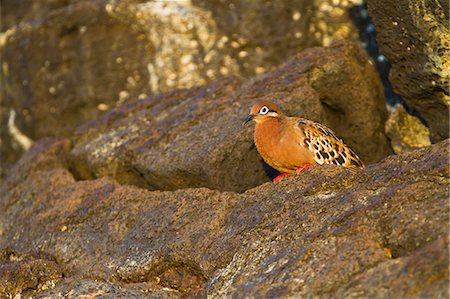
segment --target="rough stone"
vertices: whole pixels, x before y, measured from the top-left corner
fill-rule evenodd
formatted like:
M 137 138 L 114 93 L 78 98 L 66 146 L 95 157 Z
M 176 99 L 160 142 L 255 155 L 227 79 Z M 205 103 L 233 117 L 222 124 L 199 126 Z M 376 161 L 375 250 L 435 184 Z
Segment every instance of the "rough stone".
M 61 278 L 61 273 L 57 265 L 54 261 L 39 257 L 35 257 L 27 255 L 19 255 L 12 251 L 5 250 L 0 252 L 0 295 L 3 297 L 16 298 L 15 295 L 29 290 L 33 290 L 33 292 L 40 292 L 54 288 Z
M 419 119 L 409 114 L 402 105 L 397 105 L 394 110 L 390 115 L 388 120 L 386 123 L 386 133 L 391 142 L 392 147 L 395 153 L 399 154 L 406 151 L 410 151 L 418 148 L 431 145 L 429 129 L 422 124 Z
M 429 125 L 432 138 L 435 142 L 449 137 L 449 115 L 450 97 L 449 93 L 450 61 L 449 5 L 447 1 L 403 0 L 399 1 L 379 0 L 368 0 L 368 9 L 377 30 L 377 40 L 382 53 L 387 57 L 392 66 L 390 77 L 394 89 L 409 105 L 417 110 Z
M 329 45 L 334 40 L 344 38 L 357 39 L 357 33 L 346 12 L 352 1 L 309 0 L 257 1 L 234 1 L 227 4 L 217 1 L 66 0 L 46 0 L 38 1 L 16 0 L 3 0 L 2 7 L 0 46 L 2 83 L 0 113 L 0 154 L 2 158 L 0 177 L 24 151 L 24 146 L 9 133 L 7 119 L 13 109 L 17 114 L 15 126 L 25 135 L 34 140 L 48 136 L 69 136 L 75 127 L 128 99 L 135 99 L 180 88 L 186 88 L 207 83 L 225 75 L 251 76 L 269 69 L 300 50 L 312 46 Z
M 392 153 L 389 142 L 384 134 L 384 124 L 387 117 L 380 81 L 365 53 L 358 45 L 348 42 L 340 42 L 328 48 L 312 48 L 298 54 L 276 69 L 246 81 L 230 78 L 219 80 L 206 86 L 172 92 L 138 101 L 130 101 L 110 111 L 100 118 L 81 127 L 74 139 L 74 147 L 71 154 L 71 166 L 79 179 L 88 179 L 109 176 L 124 184 L 131 184 L 154 190 L 170 190 L 192 187 L 199 187 L 240 192 L 257 185 L 267 180 L 253 144 L 252 129 L 240 127 L 254 102 L 263 98 L 279 103 L 288 115 L 305 117 L 328 125 L 356 151 L 366 164 L 378 161 Z
M 33 298 L 42 299 L 61 298 L 61 297 L 73 299 L 84 298 L 98 298 L 113 299 L 117 298 L 150 299 L 163 299 L 186 298 L 195 298 L 196 294 L 185 293 L 181 293 L 174 289 L 169 289 L 155 283 L 128 283 L 125 287 L 120 283 L 105 281 L 101 281 L 93 279 L 70 278 L 50 290 L 33 296 Z
M 150 191 L 131 186 L 121 185 L 108 177 L 77 182 L 67 168 L 68 142 L 48 139 L 35 145 L 15 167 L 0 188 L 0 248 L 7 247 L 19 253 L 35 252 L 51 256 L 63 274 L 55 289 L 37 292 L 41 298 L 59 298 L 61 292 L 70 298 L 85 294 L 110 296 L 135 294 L 139 298 L 144 294 L 151 298 L 222 297 L 288 298 L 293 296 L 326 298 L 331 296 L 376 297 L 446 298 L 448 287 L 448 225 L 449 141 L 397 156 L 392 156 L 363 170 L 352 171 L 334 166 L 314 166 L 310 172 L 285 177 L 280 183 L 266 183 L 241 194 L 215 191 L 203 188 L 172 191 Z M 26 296 L 37 291 L 26 288 L 20 295 Z

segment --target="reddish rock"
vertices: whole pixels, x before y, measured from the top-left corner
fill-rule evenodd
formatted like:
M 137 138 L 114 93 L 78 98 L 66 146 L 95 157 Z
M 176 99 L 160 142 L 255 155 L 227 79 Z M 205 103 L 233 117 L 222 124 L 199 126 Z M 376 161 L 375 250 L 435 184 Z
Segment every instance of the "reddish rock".
M 128 99 L 144 98 L 148 95 L 205 84 L 226 75 L 234 75 L 248 77 L 268 70 L 300 50 L 313 46 L 329 45 L 333 41 L 347 38 L 357 40 L 357 33 L 348 15 L 344 11 L 352 4 L 326 0 L 320 2 L 309 0 L 253 1 L 239 0 L 226 4 L 221 1 L 207 1 L 77 0 L 2 0 L 0 55 L 2 59 L 1 75 L 2 79 L 0 114 L 0 153 L 2 160 L 0 167 L 0 176 L 3 177 L 10 165 L 16 162 L 25 149 L 16 138 L 11 138 L 7 128 L 8 115 L 13 108 L 17 114 L 16 126 L 27 136 L 34 140 L 49 136 L 57 137 L 70 136 L 77 126 Z
M 215 191 L 203 188 L 172 191 L 151 191 L 119 184 L 110 178 L 81 181 L 74 180 L 64 161 L 68 153 L 66 142 L 48 140 L 35 146 L 16 167 L 0 189 L 0 248 L 8 247 L 17 252 L 37 252 L 53 257 L 64 276 L 54 289 L 38 293 L 55 299 L 61 291 L 65 294 L 136 294 L 146 290 L 148 296 L 189 297 L 219 296 L 238 297 L 327 297 L 334 295 L 365 297 L 446 297 L 448 282 L 448 199 L 449 141 L 398 156 L 392 156 L 363 170 L 353 171 L 331 166 L 313 167 L 310 172 L 288 176 L 279 183 L 267 183 L 240 194 Z M 37 290 L 23 289 L 23 296 Z
M 216 81 L 207 86 L 175 91 L 138 101 L 128 102 L 110 111 L 102 117 L 81 127 L 75 137 L 70 159 L 72 167 L 80 179 L 90 179 L 109 175 L 122 184 L 131 184 L 154 190 L 170 190 L 193 187 L 204 187 L 241 192 L 268 180 L 264 174 L 257 151 L 253 146 L 252 128 L 241 128 L 242 122 L 254 102 L 263 98 L 277 102 L 288 114 L 308 118 L 328 125 L 368 164 L 378 161 L 391 153 L 389 142 L 383 132 L 386 113 L 380 81 L 365 53 L 358 45 L 343 41 L 329 48 L 314 48 L 303 51 L 273 71 L 247 81 L 229 78 Z
M 62 275 L 58 266 L 53 260 L 43 257 L 35 257 L 31 255 L 19 255 L 10 250 L 5 250 L 0 252 L 0 295 L 3 299 L 7 297 L 12 298 L 25 291 L 32 294 L 54 288 L 57 283 L 58 285 Z M 30 252 L 34 250 L 29 247 Z

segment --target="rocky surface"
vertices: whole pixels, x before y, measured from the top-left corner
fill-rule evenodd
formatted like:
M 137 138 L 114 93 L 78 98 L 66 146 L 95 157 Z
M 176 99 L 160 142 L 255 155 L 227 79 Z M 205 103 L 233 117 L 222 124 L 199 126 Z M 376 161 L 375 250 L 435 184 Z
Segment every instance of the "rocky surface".
M 43 271 L 26 274 L 32 278 L 55 282 L 55 289 L 44 290 L 15 282 L 14 294 L 36 295 L 40 298 L 51 298 L 102 295 L 109 299 L 115 296 L 162 298 L 272 297 L 285 298 L 294 296 L 311 297 L 423 297 L 446 298 L 448 283 L 448 225 L 449 141 L 397 156 L 392 156 L 363 170 L 353 171 L 332 166 L 317 166 L 299 175 L 290 175 L 278 183 L 266 183 L 243 193 L 221 192 L 203 188 L 193 188 L 174 191 L 151 191 L 119 184 L 109 177 L 77 182 L 67 167 L 70 141 L 46 139 L 38 143 L 20 160 L 0 189 L 0 248 L 8 248 L 19 255 L 39 254 L 52 262 Z M 2 281 L 10 277 L 8 272 L 0 271 Z M 2 270 L 9 259 L 2 255 Z
M 206 298 L 316 298 L 343 297 L 372 298 L 447 298 L 449 280 L 448 229 L 449 139 L 416 150 L 418 133 L 403 135 L 414 121 L 399 108 L 392 116 L 387 129 L 396 152 L 409 151 L 394 157 L 384 130 L 387 115 L 380 81 L 364 50 L 350 41 L 331 43 L 336 37 L 352 37 L 354 32 L 344 11 L 351 1 L 229 1 L 176 1 L 105 0 L 85 1 L 47 0 L 35 2 L 21 1 L 2 1 L 2 29 L 0 47 L 2 62 L 1 148 L 2 166 L 20 156 L 20 149 L 12 152 L 7 130 L 26 143 L 46 135 L 67 136 L 38 140 L 15 165 L 0 186 L 0 297 L 67 298 Z M 334 166 L 315 166 L 299 175 L 289 175 L 276 185 L 267 179 L 252 140 L 252 127 L 240 127 L 252 104 L 264 98 L 278 103 L 288 115 L 305 117 L 326 124 L 350 145 L 368 166 L 364 169 L 351 170 Z M 409 27 L 410 16 L 395 25 L 403 29 L 406 37 L 419 38 L 416 46 L 407 51 L 432 60 L 421 72 L 405 72 L 427 82 L 431 64 L 435 89 L 411 87 L 411 93 L 420 94 L 420 104 L 442 110 L 435 100 L 444 83 L 440 66 L 447 64 L 445 55 L 437 56 L 446 31 L 440 27 L 442 2 L 427 3 L 413 10 L 415 28 Z M 441 125 L 430 122 L 434 139 L 444 138 Z M 7 128 L 4 123 L 13 109 L 17 114 L 16 122 Z M 318 44 L 332 46 L 311 48 L 299 53 L 300 48 Z M 74 134 L 71 130 L 83 121 Z
M 200 1 L 82 0 L 44 0 L 40 1 L 18 0 L 2 0 L 0 54 L 2 58 L 1 76 L 2 80 L 0 114 L 0 154 L 2 158 L 1 177 L 11 163 L 19 158 L 23 151 L 23 145 L 11 136 L 7 127 L 8 116 L 13 109 L 17 114 L 16 125 L 21 132 L 33 140 L 48 136 L 70 136 L 74 128 L 89 119 L 95 118 L 110 108 L 127 99 L 144 98 L 148 95 L 207 83 L 225 75 L 251 76 L 269 69 L 284 61 L 289 56 L 311 46 L 330 45 L 334 40 L 344 38 L 354 39 L 358 35 L 345 11 L 354 1 L 309 0 L 257 1 L 235 0 L 225 4 L 220 1 Z
M 369 11 L 376 27 L 378 43 L 382 53 L 387 56 L 392 65 L 390 78 L 395 91 L 412 107 L 417 110 L 428 123 L 433 140 L 438 141 L 449 137 L 449 115 L 450 97 L 449 93 L 450 59 L 449 7 L 448 1 L 400 0 L 402 1 L 376 0 L 367 0 Z
M 314 48 L 306 50 L 293 57 L 278 68 L 247 81 L 231 78 L 225 78 L 206 86 L 168 93 L 138 101 L 130 101 L 108 112 L 102 117 L 79 128 L 74 140 L 74 145 L 70 158 L 71 166 L 78 179 L 90 179 L 105 176 L 112 177 L 122 184 L 131 184 L 153 190 L 172 190 L 181 188 L 198 187 L 241 192 L 267 180 L 253 144 L 252 127 L 242 128 L 241 124 L 254 102 L 263 98 L 278 102 L 288 115 L 301 116 L 321 122 L 329 126 L 354 149 L 367 165 L 377 161 L 391 153 L 389 142 L 383 132 L 387 113 L 383 100 L 381 84 L 365 53 L 357 45 L 347 42 L 340 42 L 329 48 Z
M 395 153 L 399 154 L 406 151 L 410 151 L 418 148 L 431 145 L 429 129 L 421 123 L 419 119 L 409 114 L 402 105 L 397 105 L 394 110 L 390 115 L 385 128 L 386 133 L 391 142 L 392 147 Z
M 0 294 L 2 298 L 8 297 L 12 298 L 26 290 L 33 290 L 36 292 L 43 291 L 54 288 L 56 284 L 61 280 L 62 273 L 55 261 L 46 259 L 45 257 L 36 257 L 28 255 L 19 255 L 10 250 L 5 250 L 0 252 Z

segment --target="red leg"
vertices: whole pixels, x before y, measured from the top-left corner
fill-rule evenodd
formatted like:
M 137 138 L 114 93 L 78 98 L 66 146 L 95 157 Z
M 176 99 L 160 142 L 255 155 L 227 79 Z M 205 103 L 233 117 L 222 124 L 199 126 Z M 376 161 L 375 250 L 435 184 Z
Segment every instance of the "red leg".
M 288 175 L 288 173 L 283 173 L 279 175 L 273 179 L 273 181 L 274 183 L 279 181 L 284 177 Z
M 311 168 L 312 164 L 304 164 L 300 166 L 296 171 L 297 175 L 298 174 L 303 170 L 305 169 L 308 170 Z

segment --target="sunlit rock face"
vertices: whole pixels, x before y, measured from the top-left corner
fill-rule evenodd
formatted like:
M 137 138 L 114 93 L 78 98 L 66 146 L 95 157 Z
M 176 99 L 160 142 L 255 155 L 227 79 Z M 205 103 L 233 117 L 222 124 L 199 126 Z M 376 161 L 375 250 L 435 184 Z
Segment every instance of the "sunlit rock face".
M 2 167 L 16 160 L 22 153 L 24 146 L 17 134 L 11 135 L 7 127 L 7 121 L 12 109 L 16 112 L 15 127 L 25 135 L 34 140 L 46 136 L 67 136 L 79 123 L 98 116 L 106 110 L 127 99 L 143 98 L 149 95 L 176 89 L 202 85 L 225 75 L 234 75 L 247 77 L 264 72 L 281 63 L 291 55 L 311 46 L 327 46 L 337 39 L 357 39 L 357 34 L 347 14 L 346 8 L 361 1 L 314 1 L 310 0 L 282 1 L 113 1 L 100 0 L 92 1 L 70 1 L 50 0 L 35 2 L 6 0 L 2 2 L 2 32 L 0 40 L 0 53 L 2 57 L 2 102 L 0 113 Z
M 450 101 L 449 90 L 450 62 L 449 6 L 448 1 L 380 1 L 368 0 L 369 13 L 372 17 L 377 31 L 377 39 L 381 50 L 387 57 L 392 65 L 390 77 L 394 89 L 408 104 L 419 112 L 429 125 L 432 139 L 436 141 L 448 138 L 449 134 L 449 116 L 448 112 Z
M 422 147 L 431 145 L 429 129 L 422 124 L 419 119 L 409 114 L 402 105 L 397 105 L 394 110 L 390 115 L 385 128 L 386 133 L 391 142 L 394 153 L 398 154 Z
M 205 187 L 213 189 L 242 192 L 267 180 L 260 163 L 260 158 L 253 144 L 253 128 L 249 125 L 243 128 L 241 123 L 255 102 L 264 99 L 272 99 L 290 116 L 300 116 L 317 121 L 328 126 L 353 149 L 366 164 L 375 163 L 392 153 L 389 142 L 384 133 L 384 124 L 387 118 L 387 111 L 384 103 L 381 83 L 375 70 L 364 51 L 357 43 L 339 42 L 330 47 L 318 47 L 307 49 L 292 57 L 275 69 L 248 80 L 242 80 L 232 77 L 223 78 L 201 87 L 195 87 L 153 96 L 142 100 L 129 101 L 109 111 L 103 116 L 80 127 L 72 138 L 73 146 L 70 157 L 71 169 L 83 180 L 109 176 L 124 184 L 132 184 L 152 190 L 172 190 L 193 187 Z
M 276 184 L 269 182 L 242 193 L 221 192 L 203 188 L 190 188 L 174 191 L 151 191 L 119 183 L 109 177 L 90 180 L 76 181 L 67 164 L 69 144 L 66 140 L 47 139 L 36 143 L 16 165 L 0 189 L 0 298 L 62 298 L 238 298 L 445 298 L 448 293 L 448 219 L 449 203 L 448 199 L 449 143 L 445 141 L 413 152 L 390 156 L 381 162 L 356 171 L 334 166 L 314 166 L 311 170 L 300 175 L 292 174 Z
M 29 148 L 0 183 L 0 298 L 349 298 L 447 298 L 449 281 L 448 228 L 449 139 L 429 146 L 428 132 L 400 106 L 388 119 L 380 78 L 366 52 L 352 40 L 357 37 L 346 13 L 349 1 L 278 0 L 204 1 L 25 0 L 2 0 L 1 67 L 2 74 L 0 168 L 17 159 L 23 148 Z M 288 115 L 305 117 L 327 125 L 364 159 L 366 169 L 349 169 L 331 165 L 313 165 L 309 171 L 286 176 L 282 181 L 272 184 L 264 172 L 253 139 L 251 126 L 240 125 L 253 103 L 265 98 L 276 102 Z M 410 89 L 428 94 L 431 108 L 435 90 L 426 89 Z M 442 121 L 440 109 L 432 128 Z M 449 57 L 434 55 L 435 63 Z M 421 48 L 424 40 L 415 40 Z

